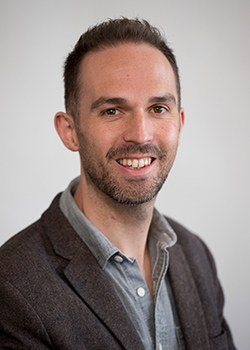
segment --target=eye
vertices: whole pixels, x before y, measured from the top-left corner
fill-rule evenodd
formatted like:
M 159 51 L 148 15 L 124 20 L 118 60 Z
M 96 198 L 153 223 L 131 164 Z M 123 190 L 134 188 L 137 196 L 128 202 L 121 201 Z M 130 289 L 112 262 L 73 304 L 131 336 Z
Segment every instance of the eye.
M 108 115 L 112 116 L 117 114 L 118 112 L 118 110 L 114 108 L 110 108 L 106 110 L 103 112 L 104 115 Z
M 161 114 L 167 111 L 167 108 L 162 106 L 154 106 L 152 109 L 153 112 L 157 114 Z

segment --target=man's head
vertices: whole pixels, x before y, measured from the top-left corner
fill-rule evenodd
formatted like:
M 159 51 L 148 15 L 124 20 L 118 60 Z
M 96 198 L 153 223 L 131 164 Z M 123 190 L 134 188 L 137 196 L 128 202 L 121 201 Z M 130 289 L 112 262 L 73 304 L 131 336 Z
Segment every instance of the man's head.
M 66 103 L 67 113 L 59 112 L 55 118 L 55 124 L 58 132 L 65 146 L 73 151 L 79 151 L 81 162 L 81 183 L 83 192 L 92 196 L 96 195 L 104 199 L 110 198 L 121 204 L 137 205 L 149 202 L 154 199 L 166 179 L 174 161 L 184 120 L 184 113 L 179 104 L 178 71 L 173 54 L 159 36 L 155 29 L 150 27 L 146 22 L 132 21 L 133 35 L 131 33 L 131 21 L 123 19 L 116 21 L 110 21 L 92 29 L 95 33 L 95 45 L 93 44 L 91 30 L 82 36 L 87 37 L 88 44 L 83 55 L 82 50 L 82 38 L 78 43 L 66 62 L 65 82 L 66 86 Z M 154 37 L 159 46 L 151 44 L 145 37 Z M 108 31 L 117 29 L 117 33 L 110 33 L 107 40 L 105 33 Z M 160 42 L 165 51 L 159 49 Z M 120 32 L 118 23 L 122 23 Z M 153 35 L 147 35 L 143 32 L 149 32 Z M 166 51 L 170 58 L 166 59 Z M 135 34 L 137 40 L 133 39 Z
M 93 27 L 92 27 L 83 34 L 78 41 L 73 50 L 66 59 L 64 73 L 65 95 L 65 104 L 67 113 L 71 115 L 76 121 L 79 110 L 79 89 L 80 91 L 79 75 L 81 64 L 85 56 L 89 53 L 105 49 L 105 48 L 114 47 L 122 43 L 134 43 L 138 44 L 142 43 L 146 43 L 160 50 L 165 56 L 169 62 L 174 72 L 178 97 L 178 105 L 180 109 L 181 94 L 180 87 L 180 80 L 176 60 L 172 51 L 168 46 L 165 40 L 157 28 L 153 27 L 145 20 L 121 18 L 107 21 Z

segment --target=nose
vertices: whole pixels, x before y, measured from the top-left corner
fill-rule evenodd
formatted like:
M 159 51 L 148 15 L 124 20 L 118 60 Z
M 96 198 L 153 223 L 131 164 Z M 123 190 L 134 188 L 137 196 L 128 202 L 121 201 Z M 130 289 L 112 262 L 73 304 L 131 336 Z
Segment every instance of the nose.
M 127 142 L 132 142 L 138 144 L 143 144 L 152 141 L 153 137 L 153 127 L 149 117 L 148 118 L 147 114 L 142 111 L 138 111 L 136 112 L 131 114 L 131 116 L 127 119 L 126 124 L 126 126 L 124 134 L 124 140 Z

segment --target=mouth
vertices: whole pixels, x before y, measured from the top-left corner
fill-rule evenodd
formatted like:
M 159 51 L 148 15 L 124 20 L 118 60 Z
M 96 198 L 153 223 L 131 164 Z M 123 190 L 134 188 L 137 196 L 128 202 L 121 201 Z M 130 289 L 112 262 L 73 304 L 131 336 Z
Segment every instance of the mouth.
M 143 158 L 122 158 L 117 160 L 118 163 L 123 166 L 130 169 L 141 169 L 141 168 L 149 166 L 154 160 L 155 159 L 150 157 L 147 157 Z

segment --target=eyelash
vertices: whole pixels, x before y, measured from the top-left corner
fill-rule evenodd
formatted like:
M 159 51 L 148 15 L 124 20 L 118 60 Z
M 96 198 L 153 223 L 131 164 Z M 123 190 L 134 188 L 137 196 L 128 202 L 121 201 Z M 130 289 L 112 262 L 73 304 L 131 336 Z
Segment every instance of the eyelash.
M 105 110 L 102 112 L 102 115 L 111 115 L 112 116 L 118 114 L 116 113 L 120 111 L 116 108 L 110 108 Z M 111 111 L 115 111 L 115 114 L 113 114 L 111 113 L 112 114 L 107 113 Z
M 148 110 L 151 111 L 152 111 L 156 114 L 161 114 L 165 112 L 168 112 L 169 111 L 168 107 L 159 105 L 157 105 L 152 107 Z M 120 112 L 119 109 L 114 107 L 115 108 L 109 108 L 105 110 L 100 114 L 110 116 L 115 116 Z M 159 113 L 155 111 L 157 108 L 163 110 Z M 110 113 L 110 114 L 108 113 L 112 111 L 116 112 L 114 113 Z
M 165 112 L 168 112 L 169 110 L 166 106 L 156 105 L 157 106 L 153 106 L 151 109 L 152 111 L 153 109 L 156 114 L 161 114 Z M 157 108 L 162 110 L 164 110 L 159 113 L 155 112 L 155 111 Z

